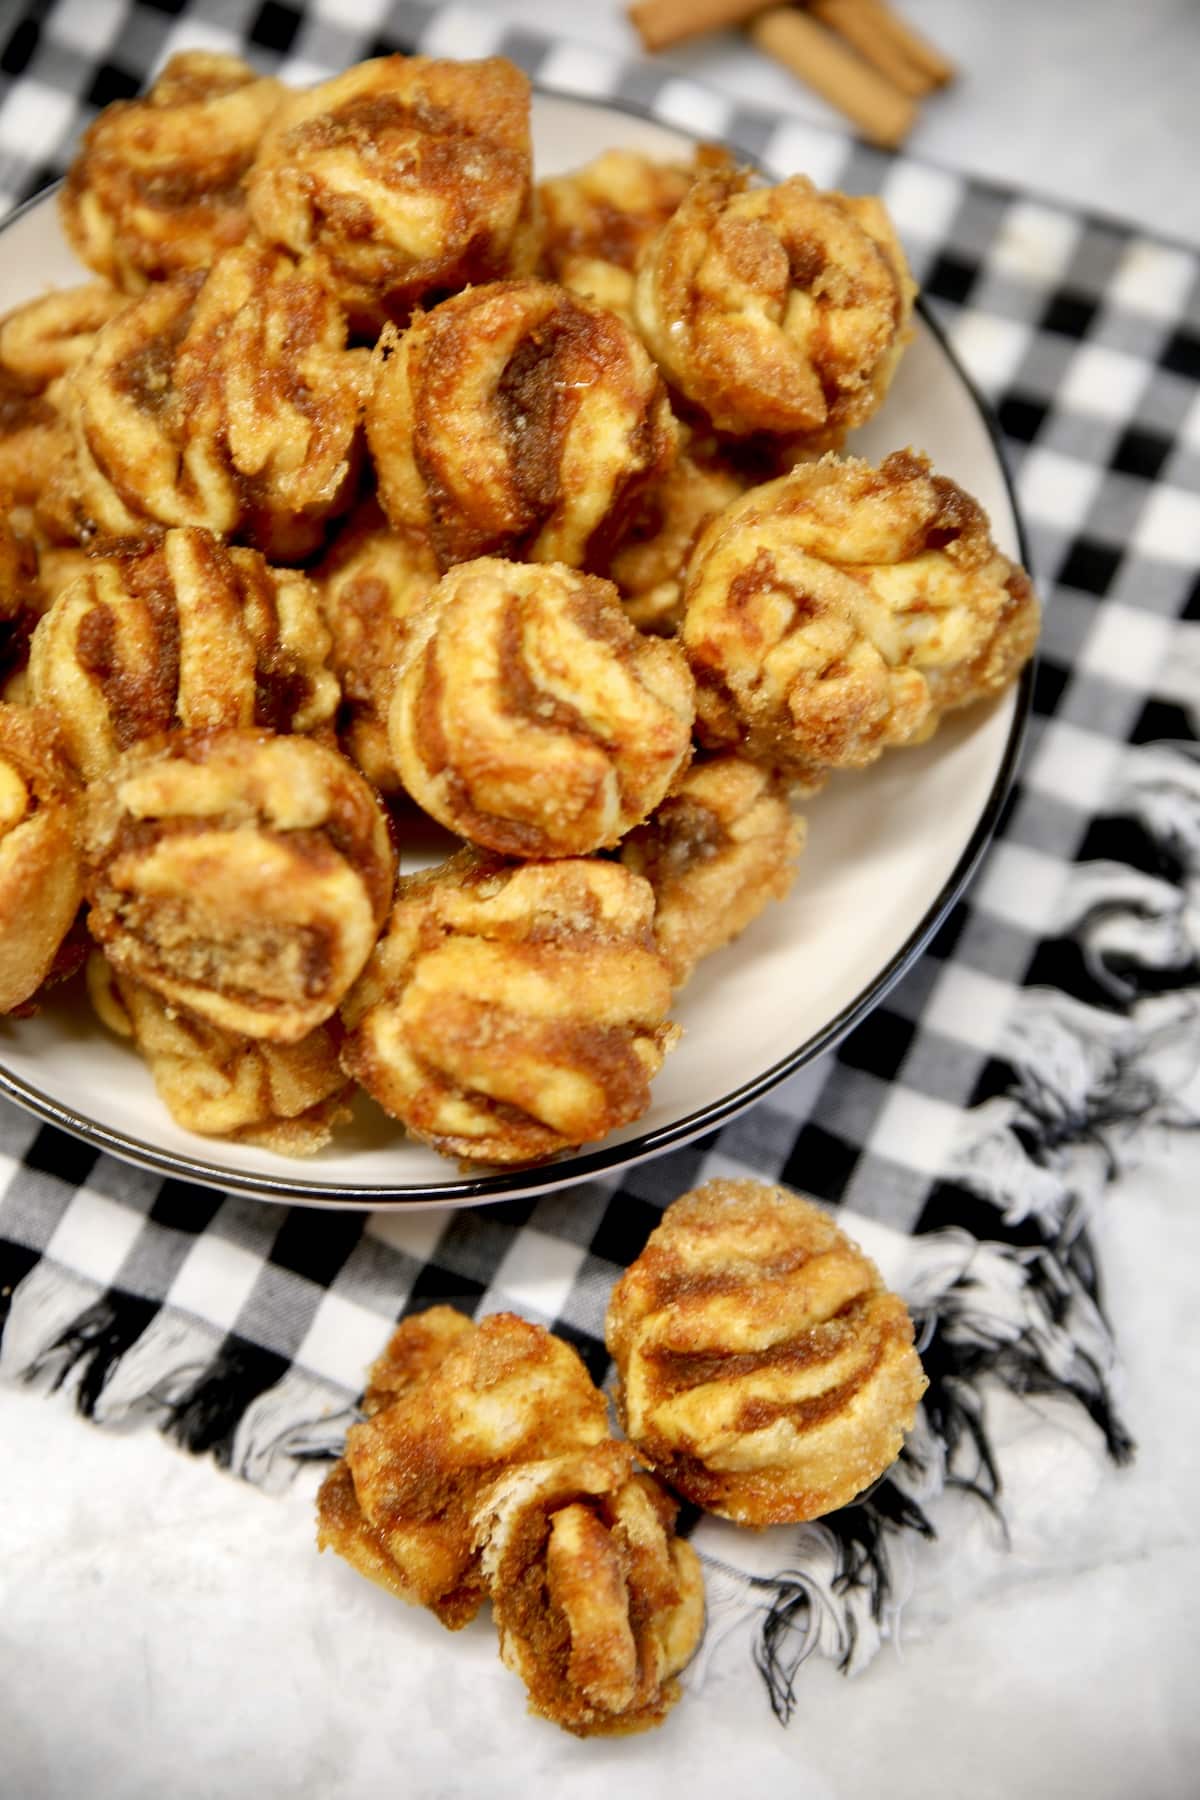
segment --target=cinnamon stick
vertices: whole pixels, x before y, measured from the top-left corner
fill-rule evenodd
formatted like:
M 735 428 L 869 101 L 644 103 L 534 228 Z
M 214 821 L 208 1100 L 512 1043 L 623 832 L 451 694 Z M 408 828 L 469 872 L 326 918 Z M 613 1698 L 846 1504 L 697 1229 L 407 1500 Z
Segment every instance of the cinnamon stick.
M 639 0 L 628 9 L 628 15 L 648 52 L 663 49 L 707 32 L 742 23 L 762 10 L 763 0 Z
M 898 53 L 925 76 L 929 89 L 944 86 L 955 78 L 955 66 L 933 45 L 912 27 L 883 0 L 857 0 L 857 4 L 868 14 L 880 38 L 889 40 Z
M 906 94 L 918 98 L 930 91 L 934 83 L 927 70 L 912 61 L 878 16 L 879 9 L 868 0 L 808 0 L 809 11 L 856 50 L 861 57 Z
M 775 6 L 760 14 L 749 27 L 750 38 L 761 50 L 778 60 L 852 121 L 864 137 L 886 148 L 895 148 L 910 131 L 917 115 L 914 101 L 806 13 L 789 6 Z

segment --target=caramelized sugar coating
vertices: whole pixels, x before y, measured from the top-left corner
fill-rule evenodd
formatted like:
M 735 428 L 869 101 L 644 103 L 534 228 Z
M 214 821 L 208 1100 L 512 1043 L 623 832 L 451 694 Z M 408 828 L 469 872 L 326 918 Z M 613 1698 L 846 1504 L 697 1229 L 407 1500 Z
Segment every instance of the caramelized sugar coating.
M 728 154 L 717 147 L 700 147 L 690 168 L 657 161 L 632 150 L 611 149 L 580 169 L 539 183 L 538 192 L 542 226 L 541 271 L 550 279 L 614 311 L 632 323 L 633 273 L 638 253 L 675 212 L 698 172 L 728 167 Z
M 70 431 L 61 409 L 63 379 L 91 349 L 97 330 L 125 306 L 125 297 L 103 283 L 93 282 L 73 289 L 50 292 L 8 313 L 0 322 L 0 491 L 11 504 L 35 502 L 52 481 L 71 448 Z
M 683 588 L 690 558 L 701 532 L 752 485 L 749 476 L 733 463 L 714 454 L 712 444 L 690 443 L 675 463 L 643 495 L 628 530 L 612 557 L 607 572 L 620 592 L 627 617 L 642 631 L 671 636 L 677 631 L 682 615 Z
M 28 705 L 29 696 L 26 672 L 32 636 L 46 605 L 46 584 L 43 578 L 36 546 L 24 532 L 18 532 L 9 518 L 0 513 L 0 699 Z
M 411 621 L 437 584 L 439 571 L 430 543 L 416 533 L 392 529 L 374 501 L 362 505 L 337 537 L 329 553 L 314 572 L 325 621 L 332 638 L 331 665 L 341 687 L 344 705 L 340 724 L 343 748 L 374 785 L 387 795 L 403 788 L 388 741 L 387 720 L 397 672 Z
M 459 293 L 416 319 L 383 360 L 367 410 L 367 436 L 379 479 L 380 499 L 393 525 L 429 534 L 442 567 L 494 552 L 582 567 L 604 557 L 643 488 L 668 466 L 675 453 L 676 431 L 657 369 L 632 331 L 614 315 L 545 281 L 500 282 Z
M 829 769 L 869 765 L 886 747 L 927 738 L 945 711 L 1001 692 L 1032 654 L 1040 621 L 1037 602 L 1025 571 L 996 549 L 983 508 L 953 482 L 934 473 L 927 459 L 904 450 L 887 457 L 878 469 L 858 459 L 822 458 L 752 492 L 713 522 L 695 549 L 687 582 L 682 640 L 697 681 L 698 734 L 709 745 L 740 745 L 749 756 L 776 763 L 806 782 L 818 782 Z
M 448 1352 L 474 1338 L 478 1328 L 469 1316 L 448 1305 L 436 1305 L 406 1319 L 397 1327 L 384 1350 L 370 1367 L 361 1405 L 363 1413 L 370 1417 L 392 1403 L 416 1384 L 436 1374 Z
M 69 383 L 64 402 L 74 437 L 79 534 L 135 540 L 164 525 L 195 525 L 239 538 L 279 561 L 297 561 L 321 544 L 326 521 L 347 499 L 356 465 L 362 397 L 369 373 L 368 352 L 346 350 L 346 320 L 335 299 L 314 275 L 281 252 L 253 243 L 223 253 L 208 271 L 183 274 L 156 284 L 105 326 Z
M 606 1323 L 606 1343 L 618 1366 L 620 1416 L 639 1456 L 677 1491 L 707 1510 L 752 1526 L 810 1520 L 850 1502 L 894 1462 L 927 1383 L 913 1347 L 912 1323 L 901 1299 L 886 1289 L 877 1269 L 818 1206 L 784 1189 L 749 1180 L 714 1180 L 676 1200 L 612 1292 Z
M 634 303 L 635 322 L 669 380 L 722 431 L 739 436 L 760 432 L 803 436 L 825 448 L 838 446 L 848 430 L 865 422 L 880 407 L 905 343 L 915 290 L 891 223 L 879 200 L 819 192 L 801 175 L 773 187 L 749 188 L 743 175 L 713 172 L 695 182 L 670 220 L 640 255 Z
M 117 975 L 97 951 L 88 960 L 88 986 L 98 1016 L 119 1035 L 130 1040 L 149 1066 L 159 1096 L 178 1125 L 199 1134 L 258 1144 L 287 1156 L 313 1155 L 328 1143 L 336 1123 L 349 1114 L 343 1102 L 349 1086 L 339 1064 L 336 1044 L 328 1026 L 320 1026 L 294 1044 L 277 1044 L 234 1034 L 169 1004 L 143 984 Z
M 671 991 L 667 969 L 653 942 L 653 893 L 648 884 L 616 863 L 578 859 L 511 866 L 464 850 L 439 869 L 402 879 L 388 929 L 342 1012 L 349 1030 L 342 1064 L 392 1116 L 443 1153 L 477 1163 L 532 1164 L 606 1134 L 641 1115 L 649 1103 L 649 1083 L 678 1034 L 666 1020 Z
M 78 911 L 84 889 L 77 841 L 80 789 L 57 734 L 52 713 L 4 703 L 0 705 L 0 1013 L 9 1013 L 28 1002 L 49 975 Z
M 620 851 L 624 865 L 648 880 L 655 892 L 655 936 L 676 987 L 684 985 L 699 960 L 733 940 L 774 899 L 784 899 L 792 885 L 804 839 L 804 823 L 791 812 L 786 784 L 779 775 L 734 755 L 716 755 L 694 763 L 648 822 L 625 838 Z
M 383 808 L 361 775 L 337 752 L 310 738 L 236 729 L 180 733 L 130 749 L 87 792 L 84 845 L 88 868 L 89 926 L 119 974 L 143 982 L 164 998 L 228 1032 L 293 1045 L 331 1016 L 367 961 L 391 899 L 395 862 Z
M 359 64 L 336 78 L 290 98 L 270 124 L 249 179 L 249 204 L 261 236 L 317 261 L 358 330 L 373 336 L 386 319 L 404 321 L 422 296 L 531 270 L 537 252 L 532 219 L 532 179 L 528 80 L 504 58 L 460 63 L 396 54 Z
M 642 636 L 624 616 L 612 584 L 557 564 L 525 565 L 484 558 L 454 567 L 443 577 L 424 611 L 411 624 L 387 723 L 392 753 L 409 794 L 439 822 L 476 844 L 518 857 L 577 856 L 615 845 L 628 829 L 651 813 L 690 758 L 695 693 L 684 655 L 677 645 Z
M 677 1507 L 653 1478 L 633 1472 L 633 1453 L 627 1444 L 610 1441 L 593 1448 L 509 1468 L 482 1494 L 475 1516 L 475 1534 L 499 1635 L 501 1659 L 527 1683 L 530 1710 L 579 1736 L 627 1734 L 658 1725 L 681 1694 L 675 1676 L 695 1651 L 704 1623 L 703 1583 L 699 1560 L 690 1545 L 672 1534 Z
M 201 528 L 168 530 L 159 544 L 135 557 L 96 558 L 56 599 L 34 633 L 29 673 L 33 698 L 55 710 L 72 759 L 88 781 L 100 776 L 133 743 L 176 728 L 195 729 L 260 726 L 281 733 L 330 727 L 340 698 L 337 680 L 324 664 L 332 641 L 321 620 L 315 586 L 297 571 L 271 569 L 256 551 L 232 548 Z
M 607 1406 L 574 1349 L 542 1328 L 508 1313 L 493 1314 L 477 1326 L 444 1306 L 403 1322 L 371 1377 L 371 1416 L 349 1429 L 344 1457 L 325 1480 L 318 1496 L 318 1546 L 336 1550 L 359 1571 L 407 1601 L 429 1607 L 449 1629 L 458 1629 L 475 1616 L 486 1594 L 471 1522 L 480 1492 L 509 1466 L 589 1448 L 607 1437 Z
M 288 91 L 274 80 L 262 78 L 236 57 L 194 49 L 172 56 L 145 97 L 107 105 L 87 132 L 59 196 L 62 222 L 71 246 L 86 264 L 126 293 L 139 294 L 148 283 L 185 270 L 206 268 L 224 250 L 243 241 L 250 227 L 243 182 L 267 122 Z

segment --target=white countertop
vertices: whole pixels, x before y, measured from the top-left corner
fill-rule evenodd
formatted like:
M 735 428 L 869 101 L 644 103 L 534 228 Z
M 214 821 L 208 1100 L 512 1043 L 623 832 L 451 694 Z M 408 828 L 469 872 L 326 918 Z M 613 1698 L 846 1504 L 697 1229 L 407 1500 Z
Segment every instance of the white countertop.
M 658 1735 L 582 1746 L 538 1721 L 526 1721 L 519 1767 L 488 1763 L 489 1720 L 521 1711 L 520 1684 L 498 1666 L 490 1630 L 478 1621 L 452 1647 L 432 1619 L 406 1610 L 312 1547 L 314 1474 L 282 1498 L 269 1498 L 172 1449 L 155 1433 L 107 1434 L 79 1422 L 64 1401 L 0 1387 L 5 1482 L 0 1524 L 0 1795 L 18 1800 L 146 1800 L 254 1796 L 521 1794 L 562 1786 L 572 1796 L 662 1792 L 666 1772 L 681 1794 L 717 1796 L 737 1785 L 806 1800 L 950 1796 L 1169 1800 L 1195 1793 L 1200 1723 L 1192 1689 L 1200 1660 L 1200 1537 L 1193 1504 L 1200 1482 L 1194 1415 L 1200 1357 L 1189 1294 L 1166 1271 L 1200 1265 L 1200 1219 L 1179 1149 L 1167 1146 L 1139 1180 L 1127 1182 L 1103 1229 L 1110 1304 L 1128 1360 L 1126 1407 L 1142 1450 L 1133 1470 L 1101 1473 L 1087 1506 L 1064 1518 L 1047 1495 L 1045 1541 L 1001 1548 L 981 1517 L 967 1523 L 980 1548 L 966 1592 L 948 1555 L 939 1578 L 913 1599 L 905 1638 L 852 1683 L 814 1662 L 801 1677 L 799 1716 L 786 1734 L 767 1715 L 761 1694 L 713 1667 L 701 1701 L 684 1701 Z M 1068 0 L 1055 7 L 1038 0 L 906 0 L 905 12 L 963 67 L 963 81 L 930 105 L 908 148 L 937 161 L 1200 239 L 1200 16 L 1191 0 Z M 699 79 L 816 121 L 829 118 L 822 104 L 731 37 L 679 52 L 672 60 Z M 632 51 L 633 39 L 616 5 L 492 0 L 515 20 Z M 1117 1531 L 1102 1556 L 1091 1549 L 1089 1506 L 1105 1508 Z

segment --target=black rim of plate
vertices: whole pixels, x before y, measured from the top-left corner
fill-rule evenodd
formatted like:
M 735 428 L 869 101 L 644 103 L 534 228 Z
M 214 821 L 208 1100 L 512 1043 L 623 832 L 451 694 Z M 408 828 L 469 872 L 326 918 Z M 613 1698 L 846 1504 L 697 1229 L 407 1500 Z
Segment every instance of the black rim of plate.
M 710 1104 L 636 1138 L 612 1142 L 536 1167 L 465 1176 L 443 1182 L 364 1186 L 233 1170 L 201 1158 L 159 1150 L 70 1109 L 0 1065 L 0 1091 L 32 1114 L 101 1150 L 165 1176 L 281 1204 L 364 1207 L 382 1210 L 497 1202 L 552 1191 L 632 1166 L 689 1143 L 731 1120 L 811 1061 L 833 1049 L 870 1012 L 918 958 L 966 886 L 992 838 L 1018 766 L 1030 711 L 1036 663 L 1029 661 L 1016 684 L 1013 718 L 1003 757 L 973 832 L 943 887 L 905 942 L 864 988 L 820 1030 L 771 1067 Z M 1022 563 L 1030 565 L 1028 542 L 997 420 L 921 295 L 915 309 L 970 399 L 987 434 L 1009 498 Z M 609 98 L 595 99 L 541 87 L 546 97 L 633 116 L 685 139 L 690 134 L 657 117 L 652 109 Z M 30 197 L 0 224 L 2 233 L 55 192 L 58 183 Z

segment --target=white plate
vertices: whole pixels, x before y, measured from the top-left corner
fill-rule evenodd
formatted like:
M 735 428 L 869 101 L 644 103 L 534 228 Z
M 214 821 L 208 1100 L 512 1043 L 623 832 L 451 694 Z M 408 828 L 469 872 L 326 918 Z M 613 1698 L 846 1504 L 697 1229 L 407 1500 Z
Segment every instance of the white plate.
M 475 1203 L 555 1189 L 647 1158 L 717 1127 L 834 1043 L 867 1013 L 919 952 L 958 895 L 991 835 L 1014 768 L 1029 689 L 1029 673 L 1001 702 L 953 716 L 928 746 L 890 754 L 866 772 L 836 778 L 807 807 L 809 842 L 792 895 L 759 918 L 739 941 L 703 963 L 674 1008 L 685 1037 L 656 1079 L 649 1113 L 600 1144 L 540 1169 L 466 1177 L 455 1164 L 411 1140 L 368 1104 L 323 1153 L 303 1161 L 186 1132 L 171 1121 L 140 1058 L 101 1027 L 85 1004 L 50 1004 L 32 1020 L 0 1020 L 0 1089 L 32 1112 L 119 1156 L 177 1177 L 279 1201 L 400 1207 Z M 976 496 L 988 511 L 1001 549 L 1022 555 L 1013 498 L 984 406 L 926 318 L 917 317 L 916 334 L 880 416 L 854 437 L 852 449 L 872 460 L 910 444 Z M 535 159 L 539 176 L 575 167 L 615 144 L 663 156 L 687 155 L 691 144 L 679 134 L 605 105 L 538 94 L 534 106 Z M 53 197 L 32 202 L 6 224 L 0 271 L 0 312 L 50 287 L 84 278 L 62 238 Z M 428 859 L 410 849 L 402 868 Z

